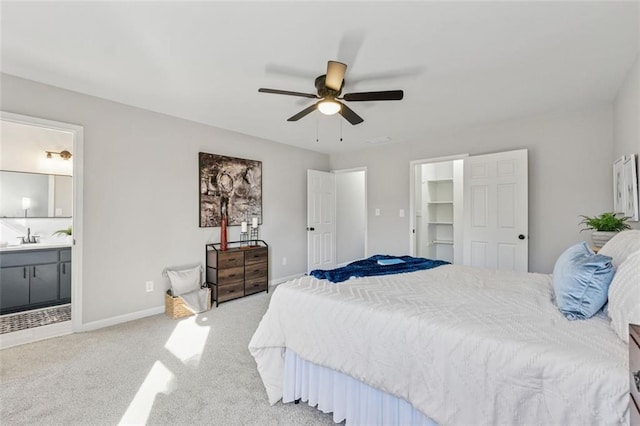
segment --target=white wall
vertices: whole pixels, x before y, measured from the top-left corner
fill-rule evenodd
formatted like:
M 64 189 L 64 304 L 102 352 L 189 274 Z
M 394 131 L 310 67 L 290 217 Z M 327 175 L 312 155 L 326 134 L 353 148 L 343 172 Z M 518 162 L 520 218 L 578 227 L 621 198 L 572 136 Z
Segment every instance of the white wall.
M 361 259 L 365 256 L 365 171 L 342 172 L 335 173 L 336 183 L 336 261 L 338 265 L 356 260 Z
M 626 76 L 623 84 L 619 90 L 614 103 L 614 131 L 613 158 L 615 159 L 627 154 L 640 154 L 640 54 Z
M 6 75 L 0 74 L 2 91 L 0 110 L 84 126 L 84 159 L 83 324 L 155 308 L 164 304 L 162 269 L 167 266 L 204 262 L 205 243 L 219 242 L 219 228 L 198 228 L 198 151 L 263 161 L 263 221 L 260 236 L 270 244 L 270 279 L 274 280 L 303 272 L 306 268 L 306 169 L 328 170 L 328 156 L 136 108 Z M 157 291 L 145 293 L 144 283 L 154 279 Z M 239 227 L 231 227 L 229 240 L 239 238 Z M 288 265 L 282 266 L 278 259 L 288 257 Z
M 640 155 L 640 54 L 634 64 L 628 73 L 623 84 L 619 90 L 614 103 L 614 132 L 613 155 L 614 160 L 624 155 L 633 154 Z M 640 229 L 640 222 L 630 222 L 631 226 L 636 229 Z
M 406 254 L 409 250 L 409 216 L 399 217 L 399 208 L 409 212 L 409 161 L 468 153 L 472 155 L 525 148 L 529 149 L 529 270 L 536 272 L 550 272 L 559 254 L 572 243 L 589 239 L 588 233 L 579 233 L 579 214 L 593 215 L 609 210 L 612 202 L 612 170 L 613 118 L 611 105 L 602 105 L 575 111 L 564 111 L 477 127 L 460 129 L 425 136 L 423 140 L 377 147 L 366 150 L 331 156 L 331 168 L 338 169 L 367 166 L 368 226 L 368 253 Z M 381 216 L 373 215 L 376 208 L 381 210 Z

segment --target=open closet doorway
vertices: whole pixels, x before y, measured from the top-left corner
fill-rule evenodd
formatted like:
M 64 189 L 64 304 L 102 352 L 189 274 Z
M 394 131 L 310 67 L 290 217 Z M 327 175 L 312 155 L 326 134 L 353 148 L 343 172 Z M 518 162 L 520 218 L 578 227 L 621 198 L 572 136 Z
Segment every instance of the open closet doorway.
M 0 214 L 0 254 L 3 258 L 1 273 L 2 322 L 3 328 L 1 347 L 6 347 L 79 331 L 82 327 L 82 175 L 83 127 L 75 125 L 0 111 L 0 122 L 2 129 L 2 158 L 0 168 L 7 178 L 2 181 L 2 205 L 10 210 Z M 38 321 L 38 315 L 47 317 L 45 321 Z
M 453 263 L 462 263 L 462 249 L 463 159 L 468 156 L 462 156 L 444 157 L 421 160 L 411 162 L 410 229 L 411 229 L 410 244 L 411 255 L 431 259 L 444 260 Z
M 470 156 L 448 157 L 410 162 L 410 251 L 414 255 L 477 267 L 516 271 L 528 271 L 528 154 L 526 149 Z

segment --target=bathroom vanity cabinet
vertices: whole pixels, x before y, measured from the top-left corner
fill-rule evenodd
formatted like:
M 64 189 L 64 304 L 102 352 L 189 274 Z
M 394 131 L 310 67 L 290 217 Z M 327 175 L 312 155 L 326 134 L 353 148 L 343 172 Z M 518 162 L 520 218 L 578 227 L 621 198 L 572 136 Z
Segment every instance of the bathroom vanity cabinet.
M 29 249 L 0 253 L 0 314 L 6 314 L 68 303 L 71 301 L 71 247 L 55 248 Z

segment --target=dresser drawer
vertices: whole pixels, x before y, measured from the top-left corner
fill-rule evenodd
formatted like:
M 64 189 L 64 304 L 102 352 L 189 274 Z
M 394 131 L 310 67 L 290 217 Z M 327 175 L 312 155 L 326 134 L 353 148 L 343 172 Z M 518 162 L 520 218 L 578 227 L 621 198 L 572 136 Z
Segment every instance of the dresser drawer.
M 266 278 L 260 278 L 252 280 L 247 280 L 245 284 L 245 294 L 248 295 L 267 290 L 268 282 Z
M 240 282 L 244 281 L 245 276 L 244 271 L 244 266 L 235 267 L 224 269 L 218 269 L 218 279 L 217 283 L 219 286 L 233 283 Z
M 244 262 L 244 253 L 240 251 L 234 252 L 223 252 L 219 253 L 218 268 L 220 269 L 233 268 L 231 267 L 243 266 Z
M 268 274 L 268 265 L 265 261 L 261 263 L 258 263 L 245 266 L 245 274 L 246 280 L 251 280 L 255 279 L 262 278 L 266 279 Z
M 251 264 L 256 263 L 266 262 L 268 258 L 268 248 L 260 248 L 258 249 L 254 249 L 246 251 L 245 256 L 245 264 L 247 265 Z
M 244 296 L 244 281 L 234 283 L 225 285 L 219 285 L 214 288 L 215 296 L 218 303 L 237 298 Z

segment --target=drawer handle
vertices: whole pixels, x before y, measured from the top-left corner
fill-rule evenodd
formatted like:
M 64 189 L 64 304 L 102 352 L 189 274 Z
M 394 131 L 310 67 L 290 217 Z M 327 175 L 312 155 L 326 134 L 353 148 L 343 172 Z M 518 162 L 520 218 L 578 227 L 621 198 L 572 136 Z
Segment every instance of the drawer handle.
M 36 277 L 36 268 L 37 267 L 33 266 L 33 277 Z
M 640 370 L 636 371 L 638 372 L 632 373 L 632 374 L 634 378 L 636 388 L 639 393 L 640 391 Z
M 235 277 L 235 274 L 232 274 L 228 275 L 228 279 L 229 278 Z
M 24 267 L 23 268 L 23 279 L 26 279 L 27 278 L 26 273 L 26 269 L 28 268 Z

